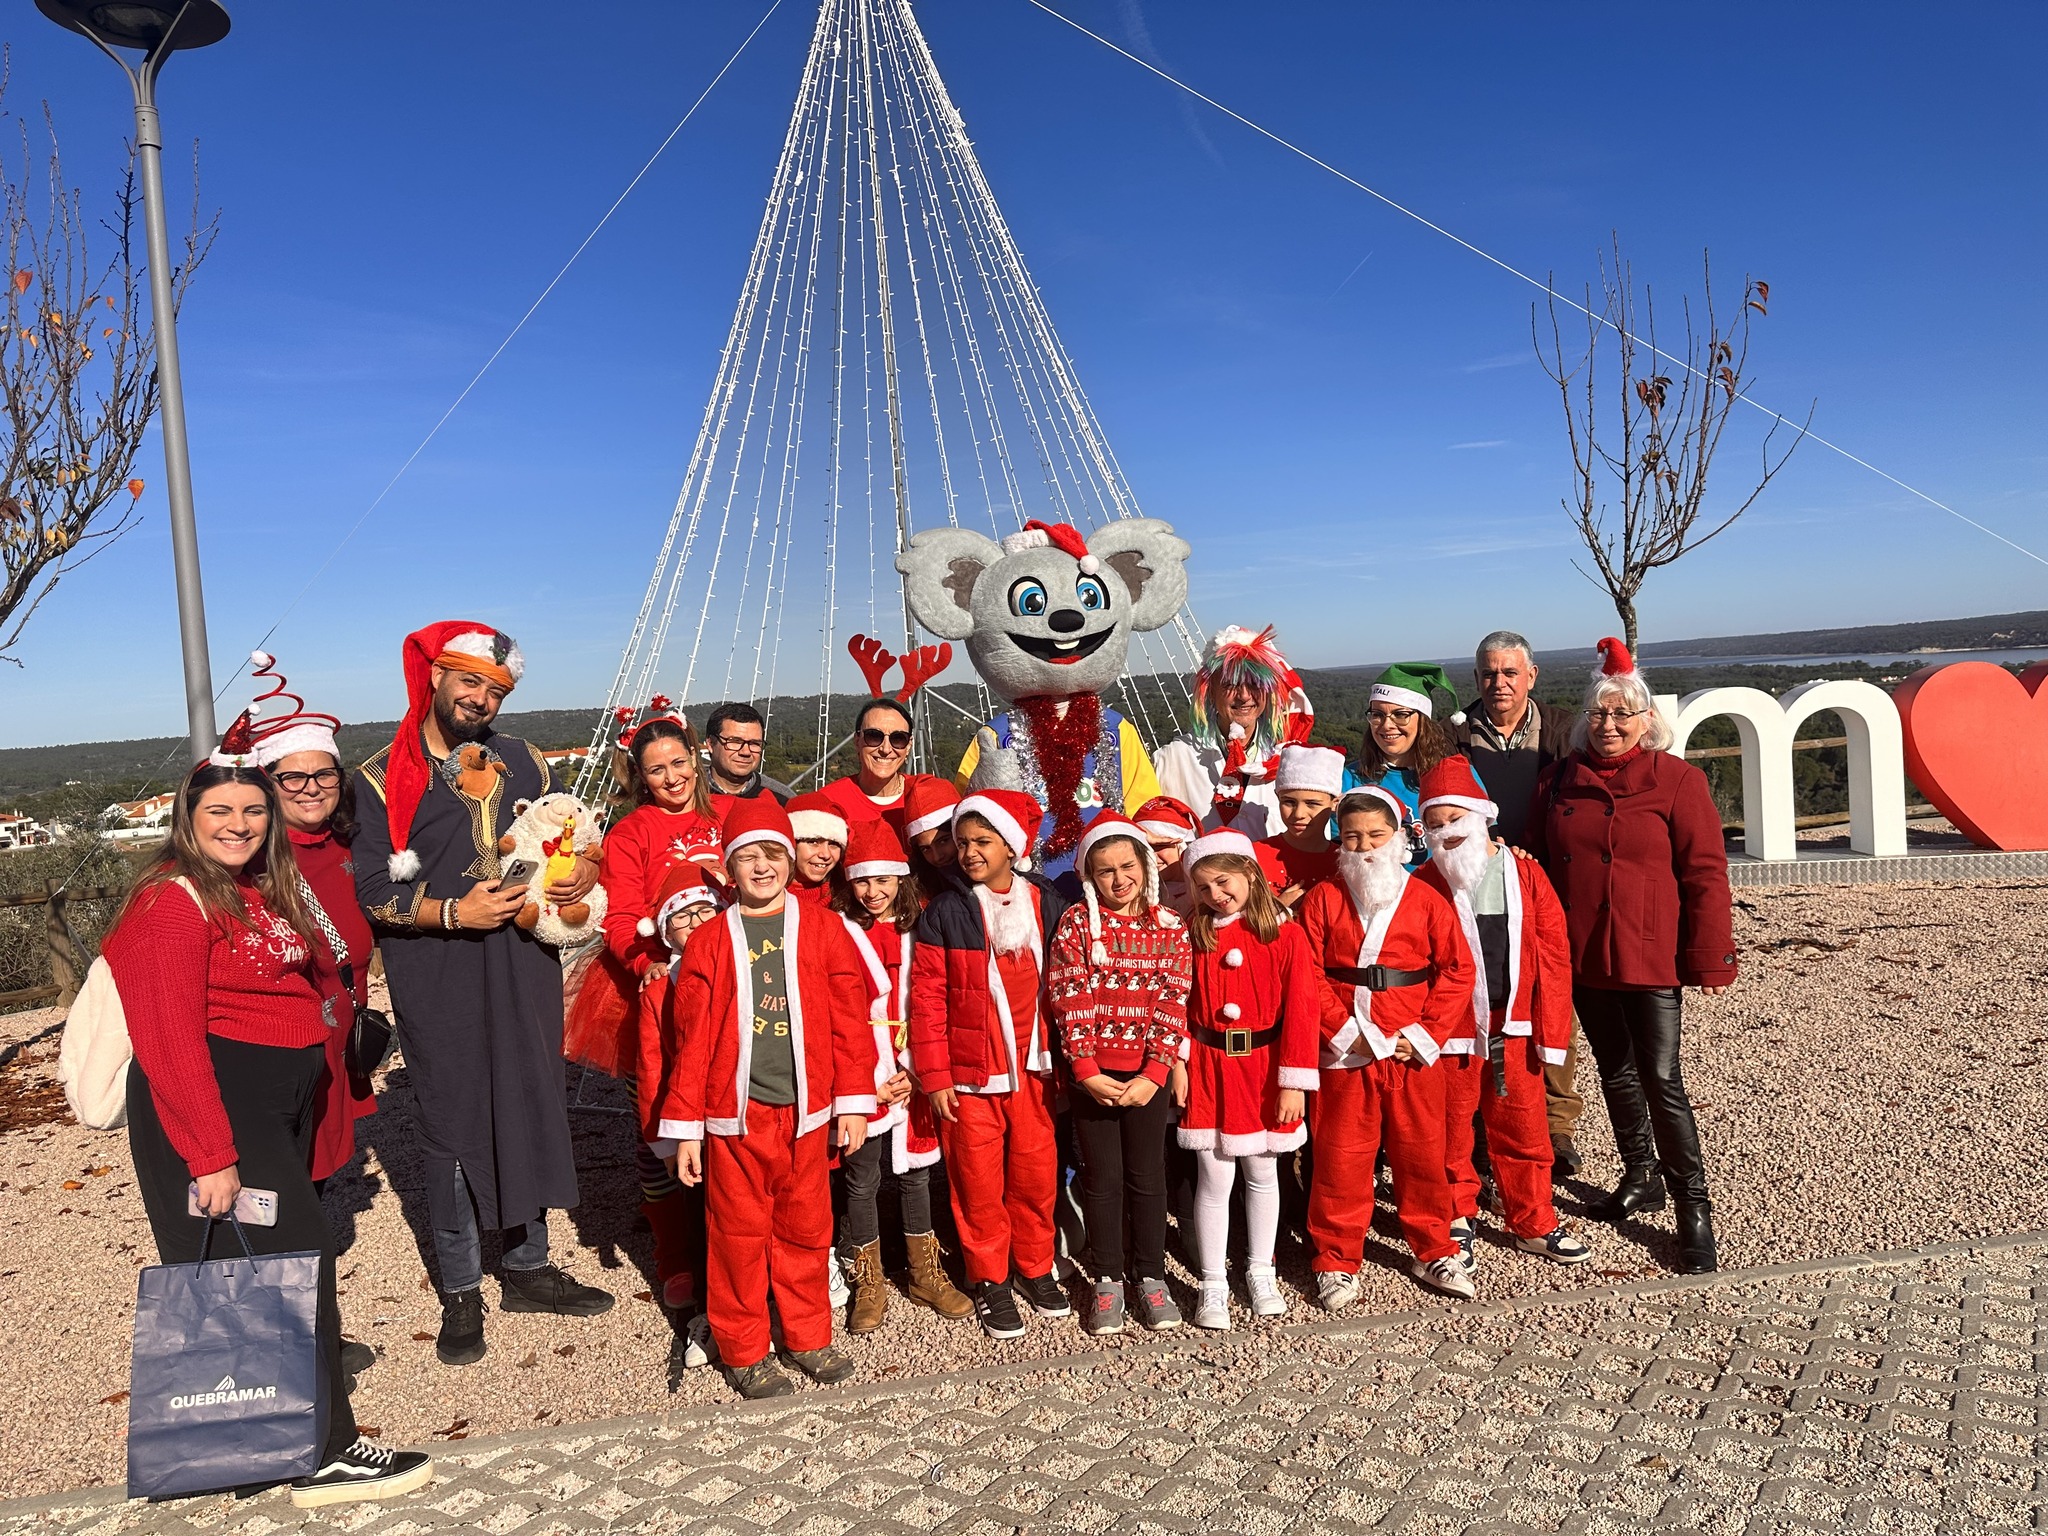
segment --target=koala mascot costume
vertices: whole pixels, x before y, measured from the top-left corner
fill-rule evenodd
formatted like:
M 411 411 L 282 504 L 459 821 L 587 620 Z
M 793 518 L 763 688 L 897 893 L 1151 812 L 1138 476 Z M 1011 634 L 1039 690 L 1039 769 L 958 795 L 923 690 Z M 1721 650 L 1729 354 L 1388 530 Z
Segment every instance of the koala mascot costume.
M 1166 626 L 1186 600 L 1188 545 L 1162 520 L 1126 518 L 1085 535 L 1071 525 L 1031 521 L 999 544 L 970 530 L 949 527 L 917 533 L 895 563 L 905 579 L 907 601 L 918 624 L 942 639 L 962 641 L 981 679 L 1014 707 L 980 728 L 955 777 L 961 790 L 997 788 L 1027 792 L 1047 809 L 1038 837 L 1043 873 L 1070 886 L 1074 849 L 1087 823 L 1107 804 L 1129 813 L 1160 792 L 1149 755 L 1133 726 L 1102 703 L 1101 694 L 1124 675 L 1131 634 Z

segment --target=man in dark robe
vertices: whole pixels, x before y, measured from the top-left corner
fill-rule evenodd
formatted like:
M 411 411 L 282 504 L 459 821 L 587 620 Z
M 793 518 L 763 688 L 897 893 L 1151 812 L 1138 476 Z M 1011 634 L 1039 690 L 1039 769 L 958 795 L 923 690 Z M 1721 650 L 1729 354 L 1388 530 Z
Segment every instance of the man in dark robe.
M 356 771 L 357 802 L 364 812 L 354 851 L 358 899 L 378 932 L 402 1050 L 415 1095 L 444 1310 L 436 1352 L 445 1364 L 469 1364 L 484 1355 L 481 1225 L 503 1232 L 501 1309 L 589 1317 L 612 1307 L 612 1295 L 574 1281 L 549 1261 L 547 1210 L 579 1203 L 561 1067 L 563 996 L 559 955 L 511 923 L 527 892 L 504 882 L 498 842 L 521 803 L 561 788 L 537 749 L 490 727 L 524 668 L 513 641 L 485 625 L 445 621 L 408 635 L 403 653 L 409 707 L 394 740 Z M 596 863 L 582 858 L 570 878 L 546 889 L 551 901 L 578 901 L 597 881 Z

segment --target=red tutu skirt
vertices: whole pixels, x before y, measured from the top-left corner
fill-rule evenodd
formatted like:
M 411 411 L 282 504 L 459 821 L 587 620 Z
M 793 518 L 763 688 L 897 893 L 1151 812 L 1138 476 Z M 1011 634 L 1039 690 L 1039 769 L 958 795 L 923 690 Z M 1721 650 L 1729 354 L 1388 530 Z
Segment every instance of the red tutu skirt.
M 566 1060 L 587 1066 L 615 1079 L 633 1080 L 639 1061 L 639 985 L 629 968 L 606 947 L 599 946 L 591 957 L 580 960 L 564 972 L 565 1018 L 563 1053 Z

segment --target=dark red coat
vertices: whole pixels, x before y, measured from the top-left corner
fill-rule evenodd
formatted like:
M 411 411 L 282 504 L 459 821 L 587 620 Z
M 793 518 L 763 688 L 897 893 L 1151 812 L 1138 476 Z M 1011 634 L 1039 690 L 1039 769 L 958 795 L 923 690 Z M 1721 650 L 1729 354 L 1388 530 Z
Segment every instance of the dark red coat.
M 1540 774 L 1527 823 L 1528 848 L 1542 862 L 1566 912 L 1576 985 L 1627 990 L 1728 985 L 1737 973 L 1726 855 L 1720 819 L 1704 772 L 1671 753 L 1644 751 L 1607 777 L 1595 771 L 1580 750 Z

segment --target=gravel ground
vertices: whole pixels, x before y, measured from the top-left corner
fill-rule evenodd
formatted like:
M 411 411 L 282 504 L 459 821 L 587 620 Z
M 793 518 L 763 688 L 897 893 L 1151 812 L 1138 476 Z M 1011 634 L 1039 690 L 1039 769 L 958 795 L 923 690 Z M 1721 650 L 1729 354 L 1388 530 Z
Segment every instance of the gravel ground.
M 1688 998 L 1688 1071 L 1713 1176 L 1724 1266 L 1762 1265 L 2048 1227 L 2048 959 L 2048 885 L 1792 888 L 1744 893 L 1737 902 L 1743 978 L 1721 999 Z M 364 1155 L 328 1189 L 329 1210 L 343 1237 L 342 1305 L 349 1332 L 380 1351 L 356 1394 L 358 1417 L 392 1443 L 429 1443 L 730 1399 L 718 1373 L 676 1367 L 671 1326 L 649 1295 L 648 1241 L 638 1230 L 628 1124 L 618 1115 L 574 1115 L 585 1204 L 555 1220 L 558 1254 L 572 1271 L 619 1294 L 612 1313 L 591 1321 L 491 1314 L 488 1358 L 460 1372 L 439 1367 L 431 1351 L 438 1313 L 413 1225 L 423 1214 L 403 1067 L 391 1073 L 381 1113 L 359 1126 Z M 0 1135 L 0 1424 L 0 1498 L 120 1480 L 132 1271 L 154 1258 L 121 1135 L 86 1132 L 62 1118 L 37 1121 L 55 1036 L 30 1044 L 55 1018 L 35 1012 L 0 1018 Z M 882 1331 L 851 1346 L 870 1382 L 1069 1354 L 1086 1346 L 1075 1321 L 1036 1322 L 1026 1339 L 999 1346 L 897 1300 Z M 1590 1233 L 1596 1263 L 1568 1272 L 1492 1243 L 1482 1246 L 1480 1296 L 1489 1300 L 1656 1275 L 1675 1258 L 1669 1215 Z M 1437 1304 L 1410 1282 L 1385 1208 L 1360 1310 L 1375 1313 Z M 1592 1178 L 1561 1190 L 1560 1210 L 1569 1222 L 1616 1169 L 1590 1060 L 1580 1074 L 1589 1109 L 1580 1139 Z M 1288 1348 L 1289 1335 L 1240 1313 L 1233 1347 Z M 1308 1255 L 1284 1232 L 1280 1260 L 1301 1316 Z

